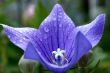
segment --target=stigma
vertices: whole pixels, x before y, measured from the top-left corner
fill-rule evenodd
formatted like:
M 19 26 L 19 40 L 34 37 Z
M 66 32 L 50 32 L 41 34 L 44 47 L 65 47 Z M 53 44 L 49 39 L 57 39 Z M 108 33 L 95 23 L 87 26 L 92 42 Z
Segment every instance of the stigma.
M 59 47 L 56 51 L 52 51 L 52 56 L 53 54 L 52 58 L 52 62 L 55 64 L 60 66 L 65 64 L 69 62 L 68 61 L 65 56 L 66 53 L 65 50 L 61 50 Z

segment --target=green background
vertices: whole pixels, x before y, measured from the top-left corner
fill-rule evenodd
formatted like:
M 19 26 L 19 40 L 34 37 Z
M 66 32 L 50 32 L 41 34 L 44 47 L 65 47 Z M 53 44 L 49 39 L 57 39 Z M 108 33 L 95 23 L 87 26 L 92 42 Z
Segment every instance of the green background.
M 102 13 L 106 13 L 106 20 L 104 33 L 102 38 L 99 44 L 93 49 L 92 56 L 90 63 L 88 66 L 88 70 L 92 70 L 91 73 L 110 73 L 110 4 L 110 0 L 0 0 L 0 23 L 9 25 L 15 27 L 24 27 L 24 26 L 37 28 L 44 19 L 50 12 L 51 11 L 53 6 L 57 3 L 60 3 L 68 15 L 76 24 L 76 26 L 86 24 L 92 21 L 98 15 Z M 2 30 L 2 28 L 0 25 L 0 73 L 21 73 L 18 66 L 19 59 L 20 59 L 23 53 L 23 51 L 19 48 L 10 42 L 9 40 Z M 40 64 L 37 64 L 36 70 L 35 73 L 50 73 L 50 72 L 45 70 Z M 34 15 L 31 17 L 28 16 L 29 14 L 26 15 L 25 12 L 30 13 L 26 11 L 28 9 L 29 5 L 31 5 L 35 6 L 33 11 Z M 75 71 L 77 71 L 77 67 L 76 69 L 72 69 L 67 72 L 68 73 L 79 73 Z

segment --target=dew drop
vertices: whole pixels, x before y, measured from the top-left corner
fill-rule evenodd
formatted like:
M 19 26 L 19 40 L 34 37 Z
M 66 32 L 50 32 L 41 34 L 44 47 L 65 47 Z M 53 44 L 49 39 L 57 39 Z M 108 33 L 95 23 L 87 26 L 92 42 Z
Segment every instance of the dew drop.
M 42 38 L 40 38 L 40 41 L 42 41 Z
M 12 43 L 17 43 L 18 40 L 17 40 L 14 36 L 12 40 L 14 42 Z
M 62 16 L 60 15 L 57 17 L 62 18 Z
M 62 24 L 59 24 L 59 27 L 62 27 Z
M 55 13 L 53 13 L 53 16 L 55 16 Z
M 61 15 L 62 15 L 62 12 L 58 13 Z
M 64 19 L 65 20 L 68 18 L 65 16 Z
M 44 27 L 44 31 L 47 32 L 49 32 L 49 29 L 46 27 Z
M 79 26 L 78 28 L 80 28 Z
M 68 34 L 71 32 L 67 31 L 67 35 Z
M 53 20 L 55 21 L 56 19 L 54 16 Z
M 23 40 L 19 40 L 19 42 L 23 42 Z
M 25 40 L 27 39 L 23 37 L 23 40 Z

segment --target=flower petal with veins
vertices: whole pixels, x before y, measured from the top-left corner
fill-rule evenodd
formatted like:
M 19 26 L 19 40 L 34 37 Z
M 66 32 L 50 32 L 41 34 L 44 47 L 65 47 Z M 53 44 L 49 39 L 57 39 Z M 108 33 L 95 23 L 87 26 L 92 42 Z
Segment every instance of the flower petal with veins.
M 100 40 L 102 36 L 104 30 L 105 18 L 105 14 L 99 14 L 101 15 L 97 16 L 95 20 L 90 23 L 86 25 L 78 26 L 77 29 L 78 29 L 85 35 L 92 45 L 92 47 L 96 46 L 97 44 Z

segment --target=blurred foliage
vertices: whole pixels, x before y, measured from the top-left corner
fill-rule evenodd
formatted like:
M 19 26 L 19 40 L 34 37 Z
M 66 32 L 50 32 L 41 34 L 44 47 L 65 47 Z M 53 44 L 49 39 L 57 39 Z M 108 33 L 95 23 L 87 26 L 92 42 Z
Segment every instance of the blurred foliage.
M 63 7 L 65 11 L 69 16 L 76 24 L 77 25 L 81 25 L 87 23 L 88 23 L 94 19 L 97 15 L 103 12 L 106 13 L 106 22 L 104 34 L 101 41 L 100 42 L 93 50 L 93 55 L 89 63 L 87 68 L 88 68 L 94 73 L 110 73 L 110 52 L 110 20 L 109 22 L 110 16 L 110 1 L 108 0 L 0 0 L 0 23 L 6 24 L 12 26 L 25 26 L 37 28 L 44 19 L 50 12 L 52 8 L 54 5 L 55 4 L 59 2 Z M 18 67 L 18 64 L 19 60 L 23 53 L 23 51 L 19 48 L 10 42 L 9 40 L 3 32 L 2 29 L 1 25 L 0 27 L 0 73 L 21 73 Z M 27 8 L 29 4 L 31 4 L 35 6 L 33 12 L 34 14 L 31 19 L 28 16 L 30 14 L 27 14 L 27 19 L 23 17 Z M 39 64 L 36 68 L 36 73 L 50 73 L 50 72 L 46 70 L 40 65 Z M 71 69 L 66 73 L 79 73 L 76 71 L 80 71 L 76 64 L 76 68 Z

